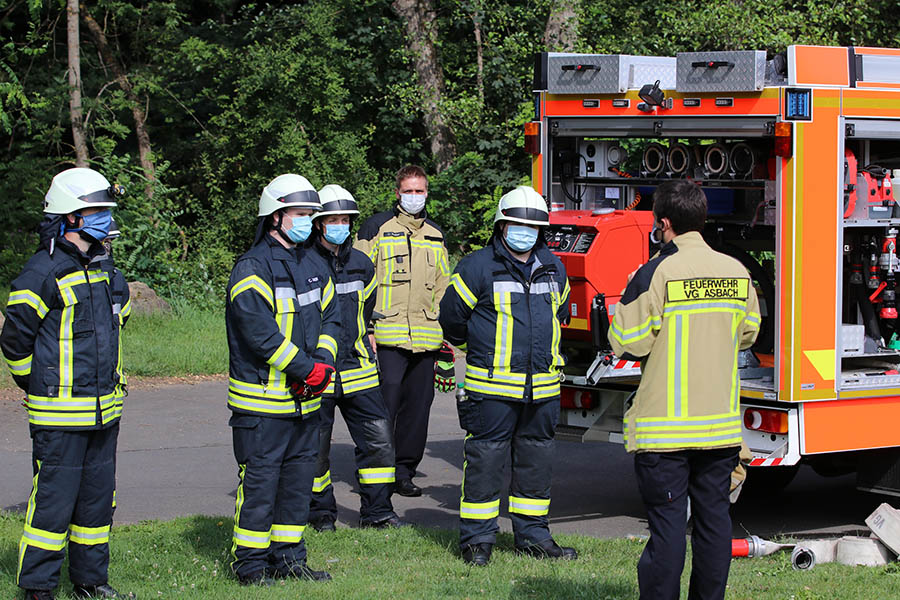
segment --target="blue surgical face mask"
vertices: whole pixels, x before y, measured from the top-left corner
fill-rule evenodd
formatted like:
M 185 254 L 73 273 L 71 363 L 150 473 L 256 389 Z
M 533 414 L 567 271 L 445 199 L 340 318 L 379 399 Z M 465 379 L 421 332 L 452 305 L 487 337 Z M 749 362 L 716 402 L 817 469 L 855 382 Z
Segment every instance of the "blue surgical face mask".
M 511 249 L 517 252 L 525 252 L 529 251 L 534 247 L 538 234 L 538 229 L 532 227 L 519 225 L 509 225 L 506 230 L 505 240 Z
M 301 243 L 307 240 L 312 230 L 312 221 L 310 216 L 306 215 L 302 216 L 296 216 L 292 217 L 292 228 L 285 233 L 292 243 Z
M 98 242 L 102 242 L 108 236 L 112 222 L 111 210 L 105 210 L 86 215 L 75 214 L 83 219 L 81 228 L 67 228 L 68 231 L 81 232 Z
M 342 245 L 350 235 L 350 228 L 349 224 L 328 224 L 324 226 L 324 238 L 329 242 L 336 245 Z

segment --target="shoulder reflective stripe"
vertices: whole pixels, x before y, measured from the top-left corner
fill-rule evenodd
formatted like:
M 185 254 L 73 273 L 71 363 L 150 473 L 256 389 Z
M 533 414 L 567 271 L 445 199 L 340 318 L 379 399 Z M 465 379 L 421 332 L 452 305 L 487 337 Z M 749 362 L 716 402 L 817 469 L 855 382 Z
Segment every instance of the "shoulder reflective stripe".
M 364 298 L 367 299 L 371 296 L 372 293 L 376 291 L 377 287 L 377 281 L 374 274 L 372 278 L 369 282 L 364 289 Z
M 274 295 L 271 287 L 267 284 L 257 275 L 251 275 L 239 281 L 231 288 L 229 296 L 232 303 L 238 295 L 243 292 L 249 290 L 253 290 L 260 294 L 267 302 L 274 311 L 275 306 Z
M 476 305 L 477 299 L 465 283 L 460 274 L 455 272 L 450 279 L 450 286 L 454 288 L 461 300 L 471 309 Z
M 11 292 L 8 299 L 7 307 L 19 304 L 24 304 L 29 306 L 34 309 L 40 319 L 43 319 L 50 310 L 39 295 L 29 290 L 25 289 Z
M 661 319 L 658 317 L 648 317 L 642 324 L 628 329 L 623 330 L 615 319 L 611 324 L 611 330 L 614 337 L 623 345 L 636 342 L 649 336 L 652 324 L 653 329 L 659 329 L 658 322 L 661 327 Z
M 305 529 L 305 525 L 295 525 L 273 524 L 271 530 L 271 542 L 292 543 L 297 543 L 301 541 Z
M 319 477 L 314 477 L 312 491 L 315 493 L 321 493 L 325 491 L 328 487 L 332 485 L 331 478 L 330 469 L 325 474 Z
M 540 282 L 532 284 L 529 290 L 531 294 L 551 294 L 549 293 L 559 294 L 559 289 L 558 282 L 554 281 L 549 282 Z
M 522 284 L 518 282 L 508 281 L 495 281 L 493 284 L 493 290 L 494 294 L 507 293 L 524 293 L 524 288 Z
M 267 531 L 256 531 L 245 529 L 235 526 L 233 532 L 233 541 L 238 546 L 263 549 L 269 548 L 271 539 L 271 530 Z
M 322 292 L 322 309 L 326 308 L 330 304 L 333 299 L 335 295 L 335 288 L 333 283 L 330 277 Z
M 332 337 L 324 333 L 319 336 L 317 343 L 317 348 L 324 348 L 332 355 L 332 359 L 336 360 L 338 349 L 338 345 L 336 340 Z
M 33 356 L 32 354 L 22 359 L 17 360 L 13 360 L 4 355 L 4 358 L 7 363 L 9 369 L 12 374 L 18 376 L 25 376 L 30 374 Z
M 499 508 L 500 500 L 498 500 L 480 503 L 460 501 L 460 518 L 467 519 L 486 520 L 495 518 L 499 516 Z
M 395 467 L 376 467 L 374 468 L 361 468 L 358 472 L 358 479 L 361 484 L 369 485 L 395 483 Z
M 671 280 L 666 282 L 666 294 L 668 302 L 674 302 L 707 299 L 716 299 L 731 298 L 747 300 L 749 292 L 749 278 L 695 278 L 684 280 Z
M 290 287 L 276 287 L 274 291 L 274 296 L 276 300 L 288 299 L 292 299 L 296 296 L 296 292 L 294 288 Z
M 61 551 L 65 548 L 66 538 L 66 532 L 58 533 L 46 530 L 36 528 L 27 524 L 24 527 L 22 541 L 28 545 L 51 551 Z
M 336 292 L 340 295 L 347 294 L 355 292 L 364 291 L 365 288 L 362 280 L 357 280 L 355 281 L 339 283 L 335 286 Z
M 521 514 L 535 516 L 541 516 L 549 514 L 550 499 L 535 499 L 509 496 L 509 512 L 512 514 Z
M 265 361 L 279 370 L 283 371 L 288 364 L 292 361 L 294 357 L 298 354 L 299 350 L 289 339 L 285 338 L 272 355 Z
M 322 290 L 319 288 L 315 288 L 308 291 L 297 295 L 297 299 L 300 306 L 307 306 L 314 303 L 319 301 L 322 296 Z
M 70 524 L 69 529 L 69 539 L 70 543 L 76 543 L 84 545 L 98 545 L 108 543 L 109 539 L 110 525 L 98 527 L 86 527 Z

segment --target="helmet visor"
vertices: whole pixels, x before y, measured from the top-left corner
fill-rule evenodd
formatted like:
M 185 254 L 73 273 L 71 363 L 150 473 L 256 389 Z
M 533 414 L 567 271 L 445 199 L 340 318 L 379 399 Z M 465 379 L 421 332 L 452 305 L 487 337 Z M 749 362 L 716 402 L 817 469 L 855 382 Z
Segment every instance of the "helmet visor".
M 547 223 L 549 220 L 549 216 L 547 212 L 536 208 L 520 207 L 510 207 L 512 208 L 501 209 L 501 214 L 503 218 L 518 219 Z
M 112 191 L 112 188 L 100 190 L 87 194 L 78 197 L 79 200 L 87 204 L 100 207 L 111 206 L 116 206 L 115 195 Z
M 319 205 L 320 203 L 318 193 L 314 190 L 305 190 L 303 191 L 297 191 L 278 198 L 278 201 L 290 205 L 300 204 L 307 205 Z

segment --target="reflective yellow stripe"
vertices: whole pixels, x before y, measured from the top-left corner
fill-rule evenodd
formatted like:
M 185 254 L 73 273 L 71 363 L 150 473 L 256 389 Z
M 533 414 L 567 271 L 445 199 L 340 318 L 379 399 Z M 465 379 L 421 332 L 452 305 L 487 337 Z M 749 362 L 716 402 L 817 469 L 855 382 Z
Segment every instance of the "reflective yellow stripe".
M 69 529 L 69 542 L 85 545 L 96 545 L 105 544 L 109 542 L 110 525 L 98 527 L 86 527 L 70 524 Z
M 536 499 L 511 496 L 509 498 L 509 510 L 510 514 L 520 514 L 534 516 L 541 516 L 549 514 L 550 499 Z
M 236 283 L 230 290 L 230 301 L 234 302 L 235 298 L 241 293 L 248 290 L 254 290 L 262 296 L 273 310 L 275 309 L 274 295 L 270 286 L 257 275 L 251 275 Z
M 292 343 L 289 338 L 285 338 L 272 355 L 265 361 L 276 368 L 280 371 L 284 371 L 287 366 L 299 352 L 299 348 Z
M 244 501 L 244 492 L 243 488 L 246 471 L 246 464 L 239 464 L 239 484 L 236 491 L 234 526 L 236 530 L 240 522 L 241 511 Z M 236 559 L 237 541 L 233 535 L 233 542 L 231 550 L 232 557 Z
M 459 273 L 454 273 L 450 279 L 450 285 L 456 292 L 462 301 L 471 309 L 473 309 L 477 302 L 477 298 L 471 291 L 465 283 Z
M 364 317 L 364 311 L 366 298 L 368 298 L 371 292 L 366 291 L 357 293 L 358 300 L 357 303 L 357 312 L 356 319 L 357 335 L 354 344 L 357 354 L 361 357 L 361 362 L 364 361 L 368 362 L 369 352 L 364 343 L 363 338 L 366 334 L 366 325 Z M 373 278 L 369 285 L 375 290 L 375 280 Z
M 360 483 L 369 485 L 391 483 L 395 481 L 395 467 L 379 467 L 377 468 L 361 468 L 358 472 L 358 479 Z
M 342 388 L 345 395 L 355 394 L 365 390 L 371 389 L 377 387 L 379 384 L 378 374 L 376 373 L 369 376 L 348 382 L 342 380 Z
M 287 400 L 291 399 L 290 389 L 285 386 L 280 386 L 255 384 L 241 381 L 233 378 L 229 378 L 229 390 L 247 396 L 273 400 Z
M 377 281 L 374 274 L 372 278 L 365 287 L 363 291 L 363 300 L 367 300 L 377 289 Z
M 322 348 L 326 349 L 332 356 L 333 360 L 336 360 L 336 357 L 338 349 L 337 341 L 331 336 L 323 333 L 319 336 L 317 344 L 317 349 Z
M 74 298 L 74 293 L 71 298 L 67 299 L 65 294 L 63 294 L 65 305 L 61 313 L 59 332 L 59 393 L 61 397 L 70 396 L 72 392 L 73 378 L 73 366 L 74 362 L 73 349 L 73 331 L 75 302 L 70 303 L 67 301 Z
M 644 322 L 637 326 L 623 330 L 614 319 L 611 325 L 611 330 L 614 337 L 620 344 L 625 345 L 637 342 L 649 336 L 651 328 L 658 329 L 661 325 L 661 317 L 648 317 Z
M 312 491 L 315 493 L 321 493 L 325 491 L 328 487 L 332 485 L 330 470 L 327 470 L 325 474 L 320 477 L 315 477 L 313 481 Z
M 331 302 L 334 298 L 335 294 L 335 288 L 333 283 L 331 279 L 329 278 L 322 293 L 322 298 L 321 305 L 323 311 Z
M 289 415 L 296 412 L 296 403 L 291 399 L 287 401 L 269 401 L 253 398 L 247 398 L 229 390 L 228 401 L 228 405 L 233 408 L 258 413 L 281 415 Z
M 688 414 L 688 353 L 689 331 L 689 318 L 679 314 L 668 320 L 667 399 L 667 415 L 677 417 Z
M 18 376 L 30 375 L 33 355 L 31 355 L 19 360 L 13 360 L 3 355 L 6 361 L 9 369 L 12 374 Z
M 273 524 L 271 530 L 271 542 L 292 543 L 297 543 L 301 541 L 305 527 L 305 525 L 295 525 Z
M 508 369 L 511 361 L 511 353 L 513 342 L 513 328 L 514 322 L 512 314 L 511 297 L 511 292 L 495 291 L 493 295 L 494 306 L 497 316 L 494 350 L 494 367 Z
M 132 305 L 130 297 L 129 299 L 122 308 L 119 314 L 123 317 L 128 317 L 130 314 L 132 306 Z
M 242 528 L 235 526 L 233 532 L 233 541 L 235 546 L 263 549 L 269 548 L 271 541 L 271 529 L 268 531 L 256 531 Z
M 61 551 L 65 548 L 66 540 L 66 532 L 58 533 L 36 528 L 28 524 L 25 524 L 22 540 L 27 545 L 50 551 Z
M 384 323 L 380 320 L 375 322 L 375 337 L 377 342 L 392 345 L 404 343 L 410 341 L 409 330 L 407 325 L 401 323 L 397 324 L 388 323 Z
M 25 289 L 11 292 L 8 299 L 7 307 L 13 306 L 19 304 L 24 304 L 33 308 L 40 319 L 43 319 L 49 311 L 47 306 L 39 295 L 29 290 Z
M 467 519 L 486 520 L 495 518 L 499 516 L 499 509 L 500 499 L 481 503 L 460 501 L 460 518 Z
M 694 417 L 671 418 L 665 417 L 643 417 L 635 419 L 634 434 L 636 449 L 672 449 L 696 447 L 711 447 L 736 445 L 741 443 L 741 418 L 738 412 L 728 414 L 706 415 Z M 632 433 L 626 421 L 625 432 L 626 439 Z

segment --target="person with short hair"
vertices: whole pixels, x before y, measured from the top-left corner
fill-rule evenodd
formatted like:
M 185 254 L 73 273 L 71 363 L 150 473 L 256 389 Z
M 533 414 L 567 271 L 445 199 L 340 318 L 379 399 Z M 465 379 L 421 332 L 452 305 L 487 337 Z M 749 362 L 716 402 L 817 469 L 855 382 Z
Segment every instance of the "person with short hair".
M 627 450 L 633 454 L 638 485 L 647 510 L 650 536 L 637 568 L 641 599 L 661 600 L 678 599 L 685 557 L 688 498 L 693 518 L 692 545 L 693 554 L 689 598 L 716 599 L 724 598 L 730 562 L 731 521 L 728 510 L 731 475 L 737 465 L 743 435 L 739 408 L 740 384 L 736 361 L 740 350 L 752 346 L 760 327 L 759 301 L 747 270 L 736 259 L 712 250 L 702 238 L 708 204 L 701 188 L 691 181 L 679 180 L 662 183 L 653 194 L 654 236 L 663 244 L 657 255 L 633 273 L 615 310 L 608 338 L 617 357 L 642 362 L 642 376 L 633 404 L 625 413 L 624 435 Z

